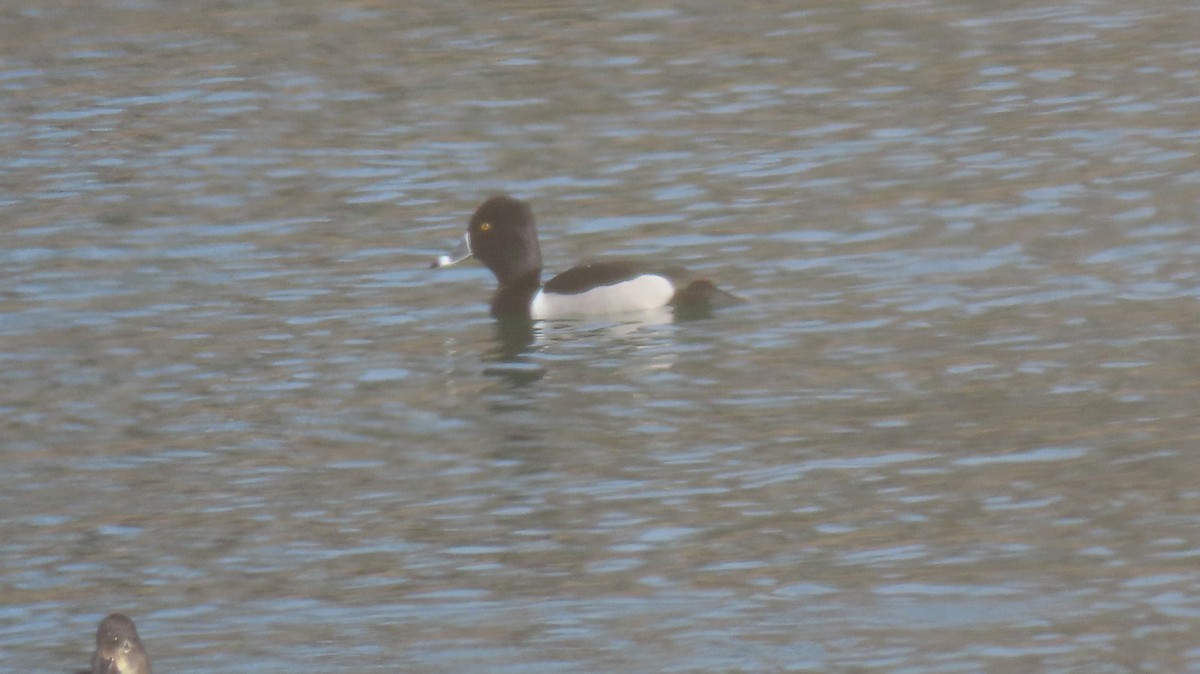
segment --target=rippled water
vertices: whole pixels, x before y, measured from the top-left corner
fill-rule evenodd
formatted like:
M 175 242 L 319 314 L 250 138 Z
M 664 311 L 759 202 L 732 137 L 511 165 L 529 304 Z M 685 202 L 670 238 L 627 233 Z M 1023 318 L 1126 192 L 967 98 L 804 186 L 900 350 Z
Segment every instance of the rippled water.
M 70 671 L 87 663 L 96 622 L 110 610 L 133 615 L 158 671 L 673 672 L 1200 672 L 1200 437 L 1195 423 L 1200 193 L 1200 8 L 1180 1 L 681 3 L 251 3 L 66 0 L 0 8 L 0 392 L 0 653 L 12 671 Z M 702 320 L 538 325 L 530 343 L 514 341 L 486 315 L 492 279 L 479 265 L 428 271 L 483 197 L 503 190 L 534 203 L 549 269 L 608 255 L 671 258 L 751 300 Z

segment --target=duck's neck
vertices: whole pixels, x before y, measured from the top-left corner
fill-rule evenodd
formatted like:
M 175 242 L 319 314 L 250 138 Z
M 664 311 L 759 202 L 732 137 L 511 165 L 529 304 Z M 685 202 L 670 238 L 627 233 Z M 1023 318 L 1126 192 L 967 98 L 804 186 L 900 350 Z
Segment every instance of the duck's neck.
M 516 315 L 529 315 L 530 305 L 534 296 L 541 287 L 540 276 L 540 269 L 527 274 L 507 280 L 500 284 L 492 299 L 491 312 L 493 316 Z

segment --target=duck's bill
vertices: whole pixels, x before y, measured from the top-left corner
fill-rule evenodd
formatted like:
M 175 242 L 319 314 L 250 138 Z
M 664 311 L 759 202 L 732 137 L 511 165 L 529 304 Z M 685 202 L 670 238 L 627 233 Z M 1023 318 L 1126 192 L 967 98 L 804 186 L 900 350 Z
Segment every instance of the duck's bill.
M 437 257 L 431 264 L 431 268 L 439 268 L 449 266 L 457 263 L 472 256 L 470 248 L 468 235 L 464 234 L 463 238 L 455 248 L 455 249 L 448 254 L 444 254 Z

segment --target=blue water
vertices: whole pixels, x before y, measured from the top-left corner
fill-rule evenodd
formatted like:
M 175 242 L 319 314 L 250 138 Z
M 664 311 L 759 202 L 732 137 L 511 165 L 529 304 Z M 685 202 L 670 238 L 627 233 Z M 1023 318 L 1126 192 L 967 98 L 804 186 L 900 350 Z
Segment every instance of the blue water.
M 1200 140 L 1193 123 L 1197 11 L 1185 2 L 1064 2 L 977 8 L 948 2 L 660 7 L 612 4 L 193 5 L 188 12 L 150 2 L 36 3 L 0 14 L 6 57 L 0 65 L 0 268 L 0 652 L 12 670 L 75 671 L 89 661 L 96 623 L 111 610 L 134 617 L 157 671 L 682 672 L 1200 672 L 1194 640 L 1200 582 L 1193 348 L 1200 248 L 1194 236 Z M 479 265 L 429 270 L 484 197 L 508 191 L 533 203 L 549 271 L 608 255 L 670 258 L 750 300 L 697 321 L 657 315 L 508 330 L 486 314 L 493 278 Z

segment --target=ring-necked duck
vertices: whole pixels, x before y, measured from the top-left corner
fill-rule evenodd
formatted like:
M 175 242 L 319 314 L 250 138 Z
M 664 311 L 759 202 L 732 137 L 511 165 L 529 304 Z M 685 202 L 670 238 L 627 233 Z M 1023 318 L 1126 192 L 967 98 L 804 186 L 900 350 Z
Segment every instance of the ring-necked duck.
M 483 203 L 471 217 L 464 239 L 454 253 L 440 256 L 431 266 L 444 267 L 473 256 L 494 272 L 499 287 L 492 298 L 491 312 L 494 316 L 523 315 L 535 319 L 552 319 L 652 309 L 667 306 L 701 308 L 739 303 L 742 299 L 718 289 L 708 280 L 695 278 L 683 268 L 645 265 L 624 261 L 602 262 L 576 266 L 541 284 L 542 261 L 533 214 L 527 203 L 508 196 L 495 196 Z
M 115 613 L 108 616 L 101 621 L 96 634 L 96 649 L 92 657 L 90 670 L 79 674 L 151 674 L 151 665 L 138 636 L 133 620 L 121 614 Z

